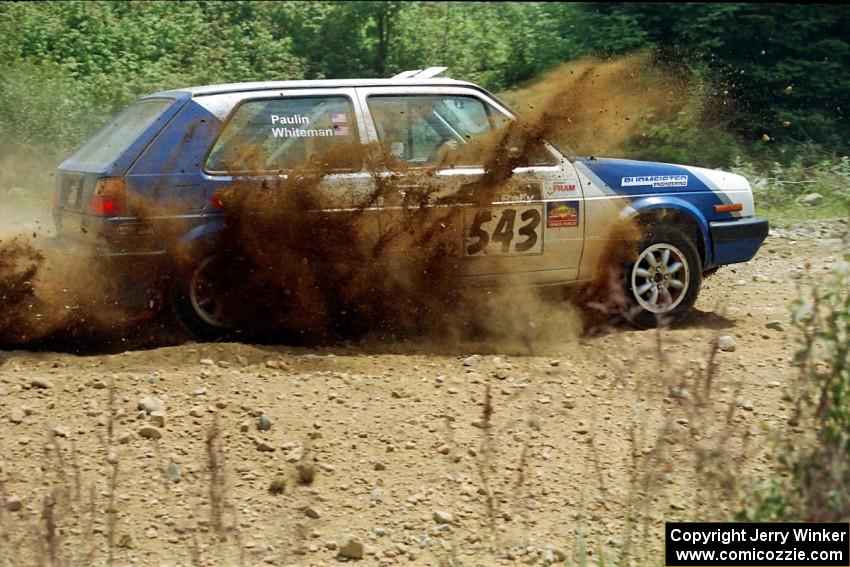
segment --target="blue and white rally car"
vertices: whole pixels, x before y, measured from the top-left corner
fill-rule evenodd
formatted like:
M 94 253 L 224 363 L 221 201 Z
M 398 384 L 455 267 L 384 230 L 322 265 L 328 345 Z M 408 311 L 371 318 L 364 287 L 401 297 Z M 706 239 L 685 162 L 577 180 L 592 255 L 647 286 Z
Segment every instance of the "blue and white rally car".
M 351 145 L 380 148 L 406 167 L 399 183 L 401 195 L 421 183 L 421 170 L 441 183 L 441 193 L 460 191 L 485 175 L 484 157 L 461 150 L 516 120 L 516 115 L 493 95 L 474 84 L 440 77 L 441 67 L 381 79 L 260 82 L 193 87 L 148 95 L 129 106 L 72 154 L 58 169 L 55 208 L 56 246 L 138 266 L 163 260 L 190 248 L 214 255 L 226 221 L 217 196 L 237 180 L 282 178 L 316 154 Z M 444 229 L 455 234 L 463 279 L 471 285 L 495 285 L 507 277 L 536 286 L 588 283 L 609 251 L 611 225 L 630 218 L 641 228 L 641 240 L 623 275 L 622 289 L 632 306 L 632 320 L 641 327 L 682 319 L 695 303 L 704 275 L 723 265 L 751 260 L 768 234 L 768 221 L 755 216 L 752 192 L 745 177 L 721 171 L 670 164 L 567 156 L 546 141 L 513 165 L 509 190 L 495 192 L 489 203 L 458 203 L 460 220 Z M 199 336 L 212 337 L 228 332 L 229 324 L 215 290 L 214 260 L 200 256 L 186 275 L 146 297 L 150 306 L 170 302 L 184 325 Z M 341 206 L 373 193 L 388 161 L 375 159 L 368 152 L 352 152 L 325 175 L 319 190 L 337 195 Z M 397 220 L 399 200 L 384 195 L 370 203 L 367 213 L 378 236 Z

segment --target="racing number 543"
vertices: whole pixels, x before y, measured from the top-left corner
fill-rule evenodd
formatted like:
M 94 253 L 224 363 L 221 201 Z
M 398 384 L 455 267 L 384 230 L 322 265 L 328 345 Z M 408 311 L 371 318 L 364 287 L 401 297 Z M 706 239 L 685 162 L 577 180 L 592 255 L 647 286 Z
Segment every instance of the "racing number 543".
M 478 210 L 471 222 L 466 237 L 466 255 L 471 256 L 481 253 L 490 254 L 508 254 L 539 253 L 542 249 L 542 242 L 539 231 L 542 218 L 541 210 L 535 207 L 518 209 L 514 208 L 500 208 L 495 211 L 488 209 Z M 495 226 L 491 228 L 491 223 L 498 217 Z

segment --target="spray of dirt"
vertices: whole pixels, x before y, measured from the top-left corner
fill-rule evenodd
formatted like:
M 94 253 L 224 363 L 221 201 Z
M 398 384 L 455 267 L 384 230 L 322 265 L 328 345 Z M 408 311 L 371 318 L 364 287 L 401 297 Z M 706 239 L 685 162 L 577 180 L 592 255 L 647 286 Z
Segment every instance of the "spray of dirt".
M 501 94 L 502 98 L 511 104 L 552 143 L 565 150 L 569 149 L 576 155 L 622 157 L 628 143 L 642 135 L 649 124 L 671 122 L 688 101 L 694 78 L 676 69 L 656 64 L 649 53 L 638 53 L 611 60 L 602 60 L 586 57 L 560 66 L 523 88 Z
M 379 232 L 375 202 L 396 192 L 399 183 L 410 183 L 412 177 L 429 175 L 419 171 L 386 180 L 374 175 L 377 188 L 361 205 L 345 211 L 326 211 L 333 207 L 323 189 L 324 174 L 314 173 L 294 174 L 270 188 L 247 181 L 235 185 L 220 195 L 228 216 L 226 246 L 215 251 L 224 292 L 237 299 L 232 306 L 234 322 L 247 328 L 284 329 L 292 337 L 312 342 L 353 335 L 383 341 L 416 335 L 449 345 L 461 339 L 479 339 L 492 348 L 528 352 L 552 338 L 561 341 L 576 337 L 580 330 L 576 312 L 568 305 L 546 300 L 519 281 L 502 280 L 497 287 L 472 287 L 464 280 L 460 250 L 461 210 L 456 204 L 457 197 L 441 197 L 439 201 L 444 206 L 435 211 L 433 196 L 443 192 L 441 184 L 422 179 L 417 193 L 397 207 L 391 228 Z M 202 259 L 204 255 L 189 255 L 189 265 Z
M 47 339 L 54 339 L 64 344 L 92 342 L 102 346 L 114 339 L 118 342 L 119 335 L 113 336 L 113 331 L 121 328 L 132 314 L 122 309 L 115 301 L 120 280 L 116 274 L 107 272 L 98 263 L 42 251 L 38 239 L 16 236 L 0 240 L 0 347 L 31 346 Z
M 452 279 L 459 261 L 451 254 L 451 244 L 442 226 L 456 222 L 457 210 L 449 209 L 436 217 L 426 204 L 402 207 L 400 220 L 391 231 L 381 231 L 377 205 L 397 188 L 395 179 L 374 173 L 367 189 L 328 182 L 328 174 L 365 159 L 374 148 L 347 146 L 316 155 L 306 164 L 271 182 L 242 178 L 219 195 L 227 217 L 225 234 L 215 252 L 218 261 L 221 290 L 240 298 L 229 314 L 250 327 L 282 328 L 312 341 L 327 339 L 333 334 L 382 330 L 390 333 L 412 331 L 414 327 L 426 326 L 452 303 Z M 190 266 L 201 258 L 196 253 L 185 257 Z
M 182 249 L 177 242 L 179 226 L 163 233 L 176 264 L 162 267 L 177 281 L 208 257 L 215 257 L 218 290 L 225 299 L 225 310 L 235 327 L 262 332 L 284 328 L 289 337 L 315 342 L 350 335 L 390 338 L 424 333 L 450 343 L 461 337 L 477 337 L 503 347 L 532 349 L 549 341 L 571 340 L 582 331 L 581 316 L 568 302 L 543 297 L 514 278 L 504 278 L 497 288 L 472 287 L 462 276 L 462 206 L 489 206 L 496 196 L 512 190 L 513 170 L 527 162 L 544 139 L 590 153 L 614 153 L 649 121 L 672 114 L 684 102 L 685 84 L 652 67 L 644 55 L 604 62 L 587 59 L 551 71 L 539 82 L 507 96 L 526 117 L 457 153 L 444 155 L 442 165 L 471 157 L 485 165 L 483 177 L 461 186 L 450 185 L 431 168 L 409 168 L 381 147 L 348 146 L 312 155 L 309 162 L 283 175 L 261 181 L 234 173 L 234 184 L 219 194 L 226 216 L 225 230 L 214 249 Z M 47 262 L 33 246 L 7 242 L 0 268 L 0 344 L 19 344 L 91 325 L 112 332 L 125 313 L 97 301 L 113 293 L 120 274 Z M 606 265 L 619 266 L 629 259 L 622 242 L 633 243 L 639 235 L 632 227 L 619 225 L 611 238 L 618 255 L 606 258 Z M 368 186 L 341 186 L 331 175 L 349 168 L 352 163 L 364 164 L 370 172 Z M 610 270 L 600 268 L 588 296 L 595 300 L 617 286 Z M 141 218 L 156 217 L 157 204 L 133 203 Z M 245 144 L 237 157 L 242 164 L 259 158 Z M 379 207 L 393 213 L 379 217 Z
M 33 299 L 33 279 L 43 258 L 36 250 L 26 243 L 20 242 L 16 237 L 7 242 L 0 241 L 0 300 L 4 307 L 4 319 L 0 326 L 0 339 L 6 334 L 5 330 L 20 323 L 21 319 L 28 319 L 20 310 L 29 305 Z

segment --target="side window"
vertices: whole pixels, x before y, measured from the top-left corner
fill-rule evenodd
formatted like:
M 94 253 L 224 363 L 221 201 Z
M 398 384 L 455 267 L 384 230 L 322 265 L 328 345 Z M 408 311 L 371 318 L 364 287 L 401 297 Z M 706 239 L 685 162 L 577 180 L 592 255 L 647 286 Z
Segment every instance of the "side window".
M 399 96 L 373 95 L 368 98 L 368 106 L 374 120 L 380 143 L 387 153 L 413 166 L 446 163 L 454 165 L 483 165 L 484 157 L 478 152 L 467 151 L 473 146 L 479 145 L 495 130 L 496 120 L 505 120 L 499 113 L 475 97 L 458 95 L 421 95 Z
M 312 96 L 314 97 L 281 98 L 247 101 L 239 106 L 232 115 L 208 157 L 205 166 L 208 171 L 225 172 L 275 172 L 312 164 L 330 171 L 359 171 L 361 166 L 360 153 L 351 149 L 357 142 L 355 115 L 350 99 L 343 96 Z
M 375 123 L 380 143 L 388 154 L 411 166 L 424 165 L 483 166 L 497 149 L 495 133 L 511 124 L 511 119 L 475 97 L 458 95 L 395 96 L 374 95 L 368 98 L 368 106 Z M 520 165 L 530 166 L 557 165 L 557 160 L 538 140 L 528 142 Z
M 554 156 L 550 150 L 546 148 L 544 144 L 538 140 L 533 140 L 529 143 L 529 147 L 525 154 L 520 166 L 535 167 L 546 167 L 557 166 L 560 160 Z

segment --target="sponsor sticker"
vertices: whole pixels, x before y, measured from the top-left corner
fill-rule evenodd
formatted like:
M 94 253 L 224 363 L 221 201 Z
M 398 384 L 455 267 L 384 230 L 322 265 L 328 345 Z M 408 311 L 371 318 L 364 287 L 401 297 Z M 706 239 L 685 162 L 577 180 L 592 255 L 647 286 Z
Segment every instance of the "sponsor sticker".
M 572 192 L 576 190 L 576 184 L 560 183 L 553 183 L 552 191 L 554 194 L 561 193 L 565 193 Z
M 688 175 L 657 175 L 653 176 L 642 176 L 622 177 L 621 186 L 625 187 L 640 186 L 663 187 L 684 187 L 688 185 Z
M 331 117 L 331 128 L 321 128 L 311 127 L 311 121 L 310 117 L 298 114 L 286 115 L 271 114 L 269 117 L 271 125 L 271 133 L 274 138 L 290 138 L 344 136 L 349 136 L 349 131 L 346 113 L 333 113 Z
M 554 228 L 575 227 L 579 225 L 579 201 L 556 201 L 547 203 L 547 228 Z
M 506 191 L 497 197 L 498 201 L 506 202 L 541 200 L 541 191 L 542 183 L 535 181 L 529 181 L 511 185 Z
M 309 117 L 298 114 L 286 115 L 271 114 L 269 117 L 272 125 L 280 124 L 291 125 L 302 125 L 311 123 Z

